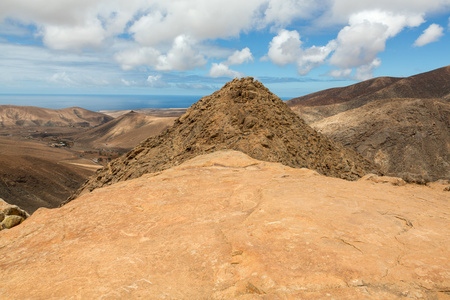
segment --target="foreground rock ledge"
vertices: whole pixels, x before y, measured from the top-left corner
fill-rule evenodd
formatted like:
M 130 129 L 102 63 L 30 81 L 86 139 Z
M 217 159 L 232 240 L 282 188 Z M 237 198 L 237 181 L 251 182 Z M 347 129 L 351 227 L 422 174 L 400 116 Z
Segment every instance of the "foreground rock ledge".
M 104 299 L 134 298 L 153 299 L 364 299 L 448 299 L 450 287 L 450 234 L 448 192 L 415 185 L 396 186 L 362 180 L 355 182 L 321 176 L 312 170 L 290 168 L 280 164 L 257 161 L 239 152 L 225 151 L 198 157 L 175 168 L 95 190 L 58 209 L 40 209 L 18 227 L 0 233 L 0 298 L 15 299 L 89 298 Z

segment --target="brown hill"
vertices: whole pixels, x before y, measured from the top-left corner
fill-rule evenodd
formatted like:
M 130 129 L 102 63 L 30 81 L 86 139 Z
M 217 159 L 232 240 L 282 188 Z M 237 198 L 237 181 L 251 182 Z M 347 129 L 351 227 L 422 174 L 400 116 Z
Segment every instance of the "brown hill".
M 158 109 L 144 108 L 142 109 L 134 109 L 133 111 L 141 114 L 149 116 L 162 118 L 165 117 L 175 117 L 175 118 L 179 117 L 185 113 L 187 109 L 185 108 L 174 108 Z M 100 113 L 102 113 L 106 114 L 115 118 L 119 117 L 132 111 L 133 110 L 101 110 Z
M 296 112 L 301 114 L 305 121 L 311 123 L 347 110 L 359 107 L 376 100 L 401 98 L 440 99 L 450 100 L 450 66 L 446 66 L 432 71 L 405 78 L 398 78 L 386 77 L 376 78 L 346 87 L 329 89 L 287 101 L 288 106 Z
M 30 140 L 22 140 L 16 137 L 6 137 L 0 136 L 0 197 L 9 203 L 14 204 L 19 206 L 31 214 L 40 207 L 54 208 L 58 206 L 83 184 L 88 177 L 93 174 L 98 167 L 87 160 L 80 159 L 73 153 L 68 152 L 64 149 L 52 148 L 45 144 Z
M 307 123 L 327 136 L 348 146 L 352 147 L 368 159 L 375 162 L 385 174 L 403 177 L 409 181 L 418 182 L 434 181 L 441 178 L 450 179 L 450 65 L 436 70 L 406 78 L 377 78 L 347 87 L 328 90 L 287 101 L 292 109 L 308 122 Z
M 146 173 L 157 172 L 178 165 L 187 160 L 201 154 L 227 149 L 231 149 L 241 151 L 257 159 L 275 162 L 298 168 L 307 167 L 326 175 L 354 180 L 375 169 L 374 166 L 355 152 L 327 139 L 307 125 L 279 98 L 253 78 L 244 78 L 240 80 L 236 79 L 228 83 L 220 90 L 209 96 L 204 97 L 188 109 L 186 113 L 175 121 L 174 125 L 159 135 L 143 142 L 128 153 L 117 159 L 101 170 L 86 183 L 79 192 L 93 190 L 99 187 L 121 181 L 138 177 Z
M 83 144 L 82 148 L 103 149 L 109 149 L 121 152 L 125 152 L 130 150 L 140 142 L 151 136 L 155 136 L 174 123 L 175 117 L 152 117 L 131 111 L 120 116 L 113 120 L 94 128 L 88 130 L 75 136 L 74 140 L 76 144 Z
M 76 107 L 60 109 L 49 109 L 36 107 L 26 106 L 0 105 L 0 127 L 19 126 L 31 126 L 64 127 L 68 126 L 83 127 L 90 127 L 102 124 L 113 119 L 112 117 L 99 113 Z
M 321 176 L 312 170 L 290 168 L 280 164 L 257 161 L 239 152 L 227 151 L 200 156 L 175 168 L 103 188 L 82 196 L 61 208 L 49 210 L 42 208 L 16 228 L 0 231 L 0 299 L 320 299 L 448 299 L 450 288 L 450 228 L 448 192 L 417 185 L 395 186 L 363 180 L 349 181 Z
M 422 182 L 435 181 L 439 179 L 450 179 L 450 103 L 432 99 L 388 99 L 375 101 L 358 108 L 343 112 L 316 122 L 312 123 L 311 126 L 322 133 L 342 143 L 353 147 L 365 157 L 374 162 L 379 166 L 383 173 L 401 177 L 411 182 Z

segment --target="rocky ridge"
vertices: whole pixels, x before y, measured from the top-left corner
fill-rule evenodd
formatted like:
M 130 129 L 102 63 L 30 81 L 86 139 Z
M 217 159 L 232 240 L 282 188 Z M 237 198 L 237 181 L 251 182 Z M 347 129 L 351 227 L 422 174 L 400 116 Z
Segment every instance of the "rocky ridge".
M 84 192 L 88 192 L 100 187 L 122 181 L 139 177 L 146 173 L 158 172 L 180 164 L 185 161 L 199 155 L 227 149 L 238 150 L 256 159 L 273 162 L 279 162 L 285 165 L 297 168 L 305 167 L 316 170 L 322 174 L 352 180 L 357 179 L 369 172 L 374 172 L 377 168 L 354 151 L 328 139 L 311 128 L 280 99 L 259 82 L 248 77 L 241 79 L 235 79 L 211 95 L 204 97 L 190 107 L 184 115 L 177 119 L 173 125 L 158 136 L 147 139 L 132 150 L 96 173 L 71 199 Z

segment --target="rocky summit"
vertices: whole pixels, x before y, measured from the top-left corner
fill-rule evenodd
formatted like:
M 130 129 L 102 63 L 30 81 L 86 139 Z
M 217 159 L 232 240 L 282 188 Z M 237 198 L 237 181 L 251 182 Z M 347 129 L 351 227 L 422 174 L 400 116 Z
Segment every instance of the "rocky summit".
M 258 161 L 238 151 L 219 151 L 192 159 L 176 167 L 105 187 L 86 194 L 57 209 L 40 209 L 20 225 L 9 230 L 0 231 L 0 299 L 238 299 L 243 300 L 262 299 L 448 299 L 450 295 L 450 228 L 448 192 L 430 187 L 408 184 L 392 178 L 368 177 L 353 181 L 322 176 L 312 170 L 287 167 L 281 164 Z
M 354 180 L 377 169 L 374 165 L 355 152 L 323 136 L 310 127 L 281 100 L 259 82 L 250 77 L 240 79 L 235 79 L 211 95 L 204 97 L 188 109 L 186 113 L 176 120 L 174 125 L 155 137 L 149 138 L 124 155 L 97 172 L 71 199 L 84 192 L 117 182 L 139 177 L 144 174 L 161 171 L 180 164 L 185 161 L 199 155 L 227 149 L 240 151 L 255 159 L 272 162 L 279 162 L 287 166 L 298 168 L 304 167 L 315 170 L 324 175 Z

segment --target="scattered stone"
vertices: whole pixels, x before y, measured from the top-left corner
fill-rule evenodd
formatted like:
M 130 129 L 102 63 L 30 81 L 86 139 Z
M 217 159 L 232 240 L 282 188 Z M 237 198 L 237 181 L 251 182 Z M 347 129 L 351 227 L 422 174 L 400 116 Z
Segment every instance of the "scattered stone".
M 368 174 L 364 176 L 359 180 L 371 181 L 377 183 L 389 183 L 395 186 L 402 186 L 406 185 L 406 183 L 402 178 L 386 176 L 381 176 L 374 174 Z

